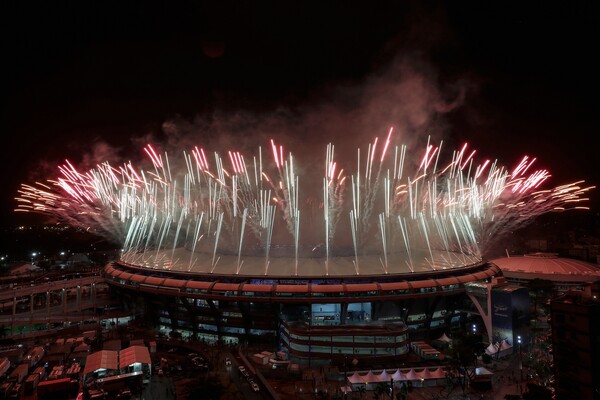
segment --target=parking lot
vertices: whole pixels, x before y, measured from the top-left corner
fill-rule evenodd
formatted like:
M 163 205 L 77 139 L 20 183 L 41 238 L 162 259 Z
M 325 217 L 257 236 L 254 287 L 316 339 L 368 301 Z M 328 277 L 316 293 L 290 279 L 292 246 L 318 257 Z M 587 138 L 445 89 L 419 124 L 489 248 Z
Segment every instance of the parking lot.
M 226 396 L 248 399 L 266 399 L 266 392 L 257 378 L 252 366 L 244 365 L 244 361 L 225 350 L 199 343 L 192 343 L 186 342 L 180 343 L 169 341 L 158 346 L 158 350 L 153 357 L 154 366 L 152 379 L 139 396 L 133 397 L 138 400 L 173 399 L 181 400 L 212 399 L 219 399 Z

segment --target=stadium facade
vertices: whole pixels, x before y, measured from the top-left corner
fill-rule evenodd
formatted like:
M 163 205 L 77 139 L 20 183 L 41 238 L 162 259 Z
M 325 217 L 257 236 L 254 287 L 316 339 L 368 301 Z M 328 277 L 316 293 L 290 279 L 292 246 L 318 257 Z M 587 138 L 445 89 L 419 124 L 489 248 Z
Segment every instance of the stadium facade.
M 466 330 L 468 325 L 481 317 L 481 307 L 477 307 L 475 298 L 469 294 L 469 286 L 487 284 L 502 275 L 501 269 L 492 263 L 480 262 L 456 267 L 402 274 L 316 275 L 233 274 L 178 271 L 172 268 L 153 268 L 117 261 L 106 265 L 104 272 L 107 283 L 114 288 L 126 307 L 139 318 L 145 318 L 149 324 L 168 332 L 175 331 L 185 337 L 228 344 L 249 343 L 270 343 L 298 360 L 316 358 L 339 360 L 352 354 L 353 358 L 370 357 L 385 358 L 408 354 L 410 341 L 432 338 L 456 328 Z

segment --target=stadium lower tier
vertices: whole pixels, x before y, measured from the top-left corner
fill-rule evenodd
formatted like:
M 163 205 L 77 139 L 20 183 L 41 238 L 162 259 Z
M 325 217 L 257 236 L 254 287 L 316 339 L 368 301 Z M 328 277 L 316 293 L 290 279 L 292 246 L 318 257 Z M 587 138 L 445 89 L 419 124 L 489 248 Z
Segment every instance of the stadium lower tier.
M 429 339 L 455 328 L 463 329 L 479 315 L 465 291 L 465 284 L 488 281 L 502 275 L 499 267 L 485 262 L 460 268 L 415 274 L 354 276 L 326 278 L 215 275 L 211 274 L 201 275 L 129 265 L 121 262 L 112 262 L 105 267 L 104 274 L 106 281 L 118 293 L 124 307 L 132 314 L 164 332 L 194 339 L 227 344 L 247 343 L 268 344 L 287 352 L 296 359 L 311 358 L 339 359 L 351 355 L 355 358 L 368 357 L 394 357 L 407 353 L 409 341 Z
M 286 351 L 290 359 L 301 359 L 316 358 L 338 360 L 351 355 L 353 358 L 370 357 L 385 358 L 401 356 L 409 352 L 409 338 L 407 326 L 401 322 L 387 323 L 361 325 L 347 325 L 340 329 L 333 329 L 329 326 L 311 326 L 304 324 L 293 324 L 282 323 L 280 331 L 280 349 Z

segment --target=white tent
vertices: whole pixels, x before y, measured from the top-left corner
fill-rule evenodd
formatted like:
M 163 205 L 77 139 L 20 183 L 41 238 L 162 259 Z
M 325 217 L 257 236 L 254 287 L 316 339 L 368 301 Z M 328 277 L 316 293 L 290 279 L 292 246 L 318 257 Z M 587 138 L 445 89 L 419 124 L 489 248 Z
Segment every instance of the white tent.
M 362 376 L 363 382 L 368 383 L 373 383 L 380 382 L 379 377 L 379 376 L 374 374 L 370 369 L 369 371 L 366 375 Z
M 420 373 L 416 373 L 423 379 L 431 379 L 432 377 L 430 372 L 428 368 L 424 368 Z
M 422 383 L 421 381 L 421 386 L 435 386 L 437 383 L 437 379 L 433 376 L 431 372 L 428 368 L 424 368 L 420 373 L 418 371 L 417 374 L 421 377 Z
M 392 377 L 394 380 L 395 381 L 407 380 L 405 374 L 404 374 L 399 370 L 401 369 L 397 369 L 392 375 Z
M 490 345 L 485 349 L 485 353 L 491 356 L 492 355 L 496 354 L 498 351 L 498 346 L 495 344 L 490 343 Z
M 378 378 L 380 382 L 386 382 L 390 381 L 391 378 L 392 380 L 392 376 L 384 369 L 381 374 L 378 375 Z
M 446 377 L 445 373 L 442 367 L 437 367 L 439 368 L 432 370 L 434 371 L 430 371 L 431 375 L 432 378 L 439 379 L 445 379 Z
M 451 338 L 450 338 L 444 333 L 443 332 L 442 336 L 440 336 L 437 340 L 448 343 L 449 342 L 451 342 Z
M 499 349 L 500 351 L 504 350 L 508 350 L 508 349 L 512 348 L 512 344 L 511 346 L 506 340 L 503 340 L 501 344 Z
M 503 357 L 512 354 L 513 350 L 513 346 L 505 340 L 504 340 L 499 344 L 498 349 L 498 355 L 499 357 Z
M 410 381 L 416 380 L 420 380 L 421 378 L 415 371 L 414 369 L 410 369 L 410 371 L 409 372 L 405 374 L 406 378 L 406 380 L 412 380 Z
M 487 376 L 495 374 L 484 367 L 477 367 L 475 370 L 475 375 L 478 376 Z
M 359 374 L 358 370 L 346 378 L 350 386 L 355 385 L 354 388 L 361 385 L 367 385 L 367 390 L 372 390 L 374 385 L 387 382 L 388 383 L 393 379 L 397 386 L 404 381 L 412 381 L 412 384 L 420 387 L 429 386 L 435 386 L 440 384 L 446 377 L 443 367 L 431 367 L 433 368 L 424 367 L 424 368 L 405 370 L 397 369 L 392 375 L 384 369 L 381 373 L 377 374 L 370 370 L 365 374 Z
M 363 384 L 364 382 L 363 378 L 356 370 L 353 375 L 347 377 L 348 381 L 352 384 Z

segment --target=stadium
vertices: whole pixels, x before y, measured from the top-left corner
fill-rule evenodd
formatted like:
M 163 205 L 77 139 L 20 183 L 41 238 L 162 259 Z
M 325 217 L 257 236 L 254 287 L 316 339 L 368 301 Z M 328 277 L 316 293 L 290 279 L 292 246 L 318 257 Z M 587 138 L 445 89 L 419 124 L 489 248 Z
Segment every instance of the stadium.
M 68 162 L 59 168 L 62 176 L 45 184 L 22 185 L 18 211 L 46 213 L 68 224 L 102 232 L 120 244 L 121 255 L 105 269 L 106 277 L 135 316 L 162 330 L 203 340 L 227 343 L 269 342 L 298 358 L 373 357 L 391 357 L 407 353 L 409 339 L 427 339 L 467 323 L 482 309 L 467 292 L 470 285 L 477 289 L 502 274 L 497 266 L 485 262 L 483 256 L 497 238 L 542 213 L 576 206 L 576 200 L 589 189 L 574 183 L 543 191 L 537 189 L 550 175 L 546 170 L 533 170 L 534 160 L 526 156 L 512 171 L 488 160 L 478 165 L 466 144 L 445 161 L 440 146 L 428 143 L 423 151 L 396 144 L 392 128 L 384 140 L 376 139 L 354 157 L 336 157 L 334 145 L 326 145 L 325 160 L 313 160 L 314 148 L 304 164 L 274 141 L 254 155 L 229 150 L 226 158 L 198 147 L 183 153 L 183 160 L 156 152 L 150 145 L 143 149 L 149 158 L 144 166 L 100 164 L 84 173 Z M 409 154 L 419 154 L 418 160 L 410 160 Z
M 495 259 L 490 261 L 502 269 L 503 275 L 510 281 L 514 283 L 526 286 L 533 280 L 541 280 L 548 281 L 552 286 L 555 292 L 562 293 L 572 290 L 576 290 L 580 291 L 594 282 L 600 280 L 600 268 L 595 264 L 576 259 L 561 257 L 556 253 L 537 252 L 527 254 Z
M 181 335 L 211 342 L 218 341 L 229 344 L 246 343 L 266 343 L 275 345 L 296 359 L 317 358 L 337 359 L 345 356 L 382 358 L 398 356 L 408 352 L 409 340 L 437 337 L 453 328 L 464 327 L 478 313 L 466 294 L 466 287 L 472 283 L 482 283 L 502 274 L 497 266 L 482 262 L 457 267 L 404 274 L 366 272 L 360 275 L 331 274 L 327 276 L 307 275 L 261 274 L 264 260 L 255 260 L 255 275 L 249 262 L 246 274 L 205 273 L 149 268 L 116 261 L 106 267 L 105 274 L 108 284 L 118 291 L 129 307 L 142 306 L 144 310 L 131 310 L 149 317 L 165 332 L 176 331 Z M 335 262 L 341 264 L 348 261 L 341 259 Z

